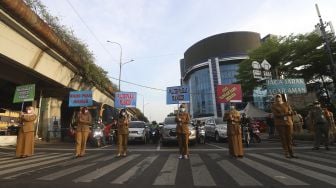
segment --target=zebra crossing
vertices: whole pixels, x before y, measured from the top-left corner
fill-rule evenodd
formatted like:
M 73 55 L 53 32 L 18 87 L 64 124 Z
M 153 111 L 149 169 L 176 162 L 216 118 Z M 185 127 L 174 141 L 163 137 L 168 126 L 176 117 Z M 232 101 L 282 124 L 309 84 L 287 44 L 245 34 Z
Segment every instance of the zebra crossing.
M 139 180 L 147 176 L 145 184 L 151 186 L 172 186 L 181 184 L 180 180 L 189 181 L 191 185 L 201 187 L 205 186 L 210 187 L 222 187 L 233 182 L 237 186 L 268 187 L 272 185 L 283 186 L 315 186 L 319 185 L 332 186 L 336 186 L 336 152 L 303 152 L 299 154 L 299 159 L 285 159 L 282 154 L 274 152 L 252 153 L 247 153 L 243 159 L 232 159 L 225 153 L 217 153 L 213 152 L 207 153 L 203 152 L 191 154 L 189 160 L 179 160 L 176 153 L 158 153 L 139 152 L 132 153 L 126 157 L 118 158 L 109 153 L 91 153 L 82 158 L 73 159 L 73 153 L 38 153 L 30 158 L 20 159 L 15 159 L 7 154 L 0 153 L 0 182 L 3 180 L 10 180 L 14 181 L 18 179 L 23 180 L 41 182 L 65 181 L 71 183 L 82 183 L 87 184 L 102 181 L 109 185 L 137 184 Z M 183 169 L 187 171 L 182 174 Z

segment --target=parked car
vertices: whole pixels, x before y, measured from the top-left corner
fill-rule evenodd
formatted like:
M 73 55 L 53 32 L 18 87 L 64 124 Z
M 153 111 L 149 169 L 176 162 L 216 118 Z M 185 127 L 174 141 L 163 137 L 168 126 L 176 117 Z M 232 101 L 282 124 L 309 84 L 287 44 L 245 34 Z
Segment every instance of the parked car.
M 175 116 L 171 116 L 173 117 L 169 117 L 165 118 L 163 125 L 161 129 L 161 142 L 162 144 L 173 143 L 177 143 L 176 131 L 176 127 L 177 123 L 175 121 Z M 196 143 L 196 130 L 190 123 L 189 125 L 189 143 L 194 144 Z
M 129 124 L 129 132 L 128 141 L 140 141 L 146 144 L 149 140 L 149 129 L 145 122 L 141 121 L 131 121 Z
M 227 122 L 220 118 L 213 118 L 206 120 L 205 125 L 205 134 L 208 139 L 209 137 L 215 139 L 216 142 L 221 142 L 219 141 L 223 140 L 227 138 Z

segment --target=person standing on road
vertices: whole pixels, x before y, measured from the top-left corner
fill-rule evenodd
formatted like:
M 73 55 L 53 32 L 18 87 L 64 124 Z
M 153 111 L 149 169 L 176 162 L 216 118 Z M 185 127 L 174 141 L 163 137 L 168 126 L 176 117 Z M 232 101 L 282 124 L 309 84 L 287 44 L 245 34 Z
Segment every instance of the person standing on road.
M 329 144 L 332 145 L 334 144 L 335 140 L 336 127 L 335 124 L 333 113 L 327 108 L 325 108 L 324 111 L 326 115 L 328 121 L 329 127 Z
M 179 106 L 181 107 L 180 108 L 175 120 L 177 124 L 176 129 L 177 137 L 179 148 L 179 152 L 180 154 L 179 159 L 188 159 L 189 157 L 188 143 L 189 141 L 189 129 L 188 124 L 189 126 L 190 118 L 189 113 L 186 112 L 186 109 L 184 104 L 183 104 Z
M 229 152 L 230 155 L 236 158 L 238 158 L 236 157 L 242 158 L 244 154 L 242 142 L 242 137 L 241 122 L 241 118 L 240 113 L 236 110 L 234 105 L 230 105 L 230 110 L 224 114 L 224 116 L 223 120 L 228 122 L 227 132 L 228 136 Z
M 271 112 L 266 119 L 266 122 L 268 126 L 269 130 L 268 129 L 269 135 L 269 139 L 272 139 L 274 137 L 275 133 L 274 120 L 273 115 Z
M 34 121 L 35 121 L 37 117 L 34 112 L 34 108 L 32 106 L 28 106 L 26 109 L 26 113 L 21 111 L 20 116 L 20 120 L 22 124 L 19 130 L 17 138 L 16 153 L 16 157 L 19 158 L 23 158 L 32 156 L 34 153 L 34 129 L 35 129 L 34 125 Z
M 128 137 L 129 131 L 128 126 L 129 128 L 129 118 L 127 114 L 126 109 L 122 109 L 119 114 L 117 126 L 118 136 L 118 152 L 117 157 L 124 156 L 126 156 L 127 150 Z
M 76 138 L 76 149 L 75 158 L 82 157 L 85 155 L 86 144 L 90 130 L 90 126 L 92 122 L 92 117 L 87 107 L 83 107 L 80 111 L 77 116 Z
M 315 140 L 313 150 L 318 150 L 321 143 L 321 139 L 323 135 L 324 137 L 324 141 L 325 149 L 328 150 L 329 150 L 329 146 L 328 148 L 329 142 L 329 127 L 328 123 L 327 116 L 324 111 L 321 107 L 321 105 L 319 101 L 315 101 L 314 104 L 314 106 L 309 113 L 312 121 L 313 127 L 313 129 L 315 133 Z
M 275 101 L 271 108 L 274 118 L 274 122 L 276 129 L 279 134 L 281 143 L 284 150 L 285 157 L 288 158 L 298 158 L 293 152 L 292 140 L 293 128 L 292 114 L 293 114 L 292 110 L 290 106 L 286 101 L 285 103 L 282 99 L 282 95 L 281 94 L 277 94 L 276 96 L 275 94 Z

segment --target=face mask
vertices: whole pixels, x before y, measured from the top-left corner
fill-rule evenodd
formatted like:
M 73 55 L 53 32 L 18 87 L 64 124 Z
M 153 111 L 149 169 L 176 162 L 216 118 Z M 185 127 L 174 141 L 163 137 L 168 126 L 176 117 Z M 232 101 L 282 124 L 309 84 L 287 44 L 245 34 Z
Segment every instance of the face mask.
M 230 110 L 232 110 L 236 108 L 234 106 L 230 106 Z
M 122 116 L 125 116 L 127 114 L 124 112 L 122 112 Z
M 185 112 L 185 108 L 180 108 L 180 110 L 181 112 Z
M 32 110 L 27 110 L 28 115 L 29 114 L 32 113 Z
M 89 110 L 84 110 L 85 113 L 89 112 L 87 111 Z

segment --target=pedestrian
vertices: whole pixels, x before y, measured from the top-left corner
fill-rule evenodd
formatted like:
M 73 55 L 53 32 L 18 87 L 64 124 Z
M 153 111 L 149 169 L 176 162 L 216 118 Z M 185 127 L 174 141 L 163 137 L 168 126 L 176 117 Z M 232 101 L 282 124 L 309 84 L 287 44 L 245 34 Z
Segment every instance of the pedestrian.
M 324 112 L 326 116 L 328 122 L 329 128 L 329 144 L 332 145 L 335 141 L 335 133 L 336 129 L 334 119 L 333 114 L 328 108 L 324 108 Z
M 273 115 L 271 112 L 266 119 L 266 122 L 268 126 L 269 130 L 268 129 L 269 135 L 269 139 L 272 139 L 275 135 L 275 131 L 274 120 Z
M 298 113 L 295 110 L 293 113 L 293 130 L 294 134 L 300 134 L 302 132 L 303 120 L 302 116 Z
M 242 158 L 244 154 L 242 143 L 242 137 L 241 124 L 241 120 L 240 113 L 236 110 L 234 105 L 231 104 L 230 109 L 227 113 L 226 111 L 223 118 L 223 120 L 228 122 L 227 132 L 228 136 L 229 152 L 229 154 L 233 157 L 237 158 Z
M 34 121 L 35 121 L 37 117 L 32 106 L 28 106 L 26 109 L 26 112 L 21 112 L 20 115 L 20 120 L 21 124 L 19 130 L 17 138 L 16 153 L 16 157 L 19 158 L 23 158 L 32 156 L 34 153 Z
M 121 109 L 119 114 L 117 126 L 118 140 L 118 152 L 117 157 L 124 156 L 124 158 L 127 154 L 127 148 L 129 129 L 128 130 L 129 124 L 129 118 L 127 114 L 126 109 Z
M 76 138 L 76 149 L 75 158 L 82 157 L 85 155 L 86 144 L 90 130 L 90 126 L 92 123 L 92 117 L 87 107 L 82 107 L 78 113 L 77 116 Z
M 184 104 L 181 104 L 177 115 L 175 120 L 177 124 L 176 129 L 177 137 L 179 148 L 179 159 L 188 159 L 189 157 L 188 143 L 189 141 L 189 127 L 190 117 L 188 112 L 186 112 L 186 109 Z
M 292 116 L 293 112 L 289 104 L 288 103 L 283 101 L 282 96 L 281 94 L 277 94 L 276 96 L 275 94 L 275 101 L 271 108 L 273 114 L 275 127 L 278 133 L 279 133 L 280 141 L 281 141 L 284 152 L 285 157 L 288 158 L 299 158 L 295 155 L 294 155 L 292 143 L 293 125 Z
M 329 127 L 327 118 L 325 113 L 321 106 L 320 102 L 319 101 L 315 101 L 314 103 L 314 107 L 310 110 L 310 116 L 312 121 L 313 129 L 315 133 L 315 138 L 313 150 L 319 150 L 320 144 L 324 142 L 325 148 L 327 150 L 329 150 L 329 146 L 328 148 L 329 142 Z M 322 137 L 324 137 L 323 141 L 322 142 Z

